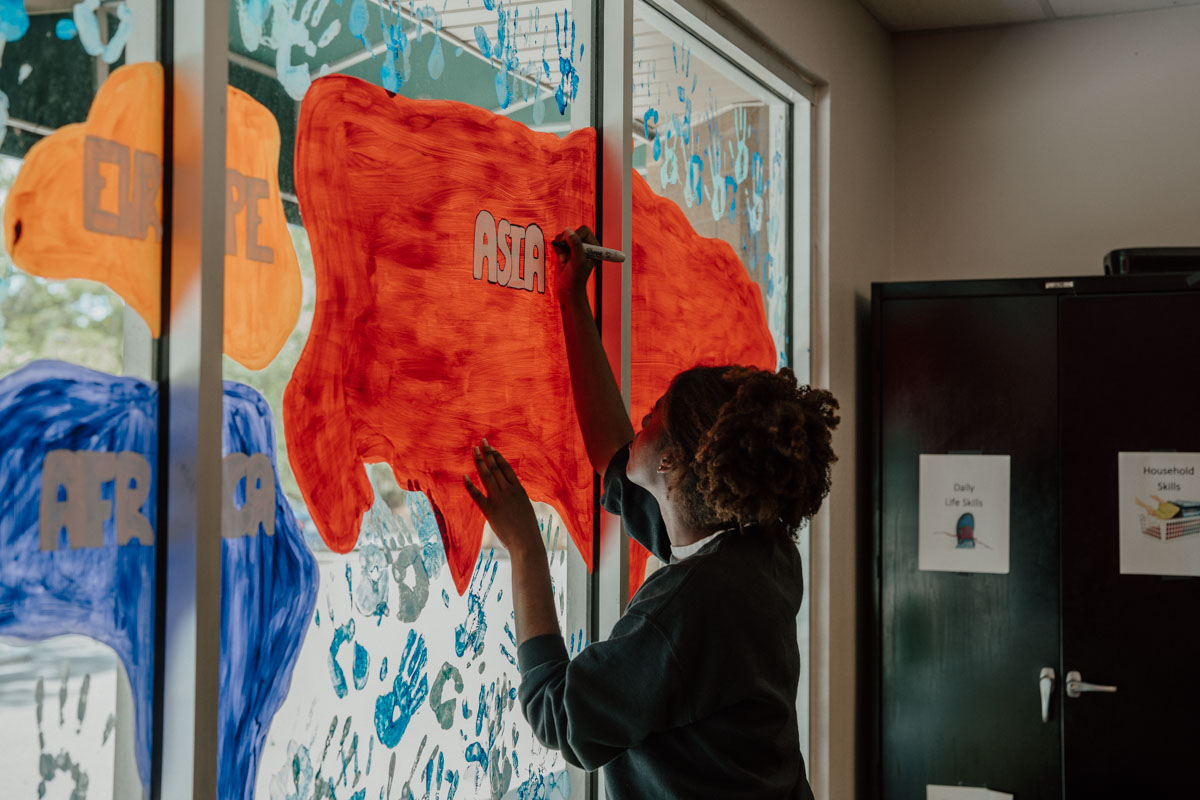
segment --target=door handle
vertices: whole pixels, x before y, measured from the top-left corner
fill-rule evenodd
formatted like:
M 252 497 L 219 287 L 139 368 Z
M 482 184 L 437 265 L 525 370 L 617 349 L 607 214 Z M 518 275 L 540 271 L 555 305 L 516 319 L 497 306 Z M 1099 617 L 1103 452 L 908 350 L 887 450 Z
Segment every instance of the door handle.
M 1117 686 L 1111 685 L 1104 685 L 1088 683 L 1081 680 L 1081 674 L 1077 671 L 1068 671 L 1066 678 L 1066 693 L 1068 697 L 1075 698 L 1086 692 L 1116 693 L 1118 690 Z
M 1050 715 L 1050 705 L 1055 677 L 1055 672 L 1053 668 L 1046 667 L 1041 669 L 1039 677 L 1039 686 L 1041 701 L 1041 714 L 1043 723 L 1048 723 Z

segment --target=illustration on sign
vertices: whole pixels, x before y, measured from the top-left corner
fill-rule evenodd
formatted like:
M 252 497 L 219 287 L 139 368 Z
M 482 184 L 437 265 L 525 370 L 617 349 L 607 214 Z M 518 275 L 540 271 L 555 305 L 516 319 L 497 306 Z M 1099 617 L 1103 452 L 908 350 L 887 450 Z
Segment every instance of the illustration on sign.
M 975 522 L 973 513 L 968 512 L 961 515 L 957 523 L 955 535 L 957 543 L 957 548 L 973 548 L 976 546 L 975 531 Z
M 918 562 L 920 570 L 966 572 L 1008 573 L 1009 567 L 1010 456 L 921 454 L 919 476 Z

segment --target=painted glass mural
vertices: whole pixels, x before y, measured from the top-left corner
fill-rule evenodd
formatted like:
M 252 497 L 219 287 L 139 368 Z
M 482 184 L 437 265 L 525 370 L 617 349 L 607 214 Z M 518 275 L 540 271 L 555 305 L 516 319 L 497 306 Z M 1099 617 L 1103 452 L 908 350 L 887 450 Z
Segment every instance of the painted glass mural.
M 76 117 L 52 127 L 9 114 L 8 130 L 39 135 L 32 143 L 16 137 L 3 145 L 24 157 L 3 162 L 6 261 L 3 274 L 3 369 L 0 378 L 0 632 L 7 669 L 2 694 L 17 737 L 11 749 L 18 795 L 34 797 L 132 797 L 146 794 L 150 783 L 153 698 L 155 543 L 159 403 L 156 384 L 134 373 L 149 371 L 151 338 L 161 332 L 163 69 L 155 62 L 126 63 L 118 45 L 132 36 L 133 18 L 123 3 L 106 13 L 80 2 L 69 16 L 35 15 L 31 27 L 39 56 L 49 41 L 78 39 L 84 50 L 85 75 L 99 86 L 94 97 L 74 97 Z M 278 480 L 270 407 L 254 389 L 230 381 L 225 387 L 222 632 L 220 653 L 221 797 L 250 796 L 266 731 L 281 702 L 315 602 L 316 567 Z M 247 367 L 272 361 L 294 326 L 301 305 L 301 278 L 278 188 L 279 133 L 269 110 L 232 86 L 227 95 L 228 135 L 225 351 Z M 48 85 L 31 84 L 27 91 L 57 97 L 56 68 L 47 66 Z M 55 105 L 34 98 L 18 112 L 53 113 Z M 18 86 L 40 73 L 30 67 L 17 74 Z M 141 52 L 153 52 L 153 41 L 132 40 Z M 46 689 L 57 694 L 57 725 Z
M 30 273 L 47 278 L 89 278 L 109 285 L 146 322 L 153 337 L 161 334 L 160 290 L 163 99 L 163 69 L 158 63 L 146 62 L 117 68 L 99 89 L 85 123 L 61 127 L 31 148 L 4 207 L 6 246 L 15 264 Z M 300 309 L 300 277 L 279 194 L 277 175 L 280 139 L 271 112 L 244 93 L 230 86 L 227 92 L 227 176 L 226 272 L 229 286 L 224 305 L 224 352 L 250 368 L 265 366 L 275 356 L 295 324 Z
M 590 110 L 576 107 L 583 59 L 592 57 L 574 13 L 590 3 L 458 0 L 430 5 L 367 0 L 269 2 L 234 0 L 230 6 L 230 83 L 272 111 L 281 142 L 277 181 L 299 267 L 301 298 L 297 323 L 269 364 L 225 361 L 225 377 L 259 390 L 274 417 L 280 485 L 298 520 L 318 580 L 289 683 L 265 735 L 253 783 L 229 796 L 271 798 L 563 798 L 582 795 L 560 756 L 537 745 L 516 704 L 517 671 L 507 555 L 493 540 L 461 486 L 473 436 L 524 450 L 524 470 L 543 476 L 538 511 L 549 548 L 558 610 L 574 652 L 582 648 L 584 553 L 590 561 L 591 493 L 564 372 L 546 368 L 562 344 L 550 291 L 545 245 L 563 225 L 592 220 L 595 190 L 590 129 Z M 229 216 L 240 247 L 247 234 L 239 214 L 257 213 L 254 195 Z M 489 143 L 516 157 L 496 165 Z M 538 172 L 558 168 L 558 182 Z M 463 280 L 478 294 L 463 296 Z
M 0 380 L 6 453 L 0 473 L 1 602 L 5 603 L 4 635 L 33 640 L 68 634 L 85 635 L 114 649 L 131 683 L 135 755 L 143 785 L 148 785 L 152 715 L 154 544 L 155 496 L 151 490 L 157 462 L 158 400 L 155 384 L 135 378 L 116 377 L 59 361 L 35 361 Z M 254 779 L 266 727 L 281 702 L 315 597 L 317 570 L 275 476 L 272 420 L 266 402 L 250 388 L 229 381 L 225 386 L 224 469 L 231 489 L 223 510 L 221 668 L 221 797 L 243 796 Z M 75 781 L 73 797 L 87 797 L 87 770 L 67 752 L 39 757 L 44 782 L 62 770 Z M 85 675 L 79 690 L 77 718 L 82 730 L 91 678 Z M 45 720 L 44 686 L 35 690 L 39 736 Z M 64 677 L 59 692 L 59 722 L 69 689 Z
M 508 454 L 534 496 L 549 553 L 558 613 L 572 655 L 584 648 L 585 584 L 592 565 L 593 487 L 574 417 L 546 243 L 564 226 L 595 222 L 596 154 L 589 85 L 593 4 L 585 0 L 231 0 L 226 145 L 222 546 L 218 796 L 280 800 L 583 796 L 583 776 L 536 742 L 519 711 L 508 561 L 460 485 L 472 443 L 485 436 Z M 160 400 L 151 352 L 175 297 L 162 291 L 164 71 L 155 58 L 154 0 L 0 1 L 0 186 L 6 251 L 0 257 L 0 760 L 11 796 L 79 799 L 147 796 L 151 772 Z M 786 117 L 775 102 L 707 64 L 699 46 L 658 27 L 670 51 L 635 86 L 639 172 L 634 177 L 634 415 L 637 420 L 672 375 L 700 359 L 772 365 L 788 359 L 786 287 Z
M 157 299 L 160 243 L 161 115 L 123 124 L 117 121 L 131 89 L 152 107 L 162 92 L 121 74 L 122 64 L 154 57 L 154 27 L 124 4 L 56 3 L 52 13 L 18 0 L 0 3 L 0 201 L 4 206 L 5 250 L 0 255 L 0 768 L 5 776 L 4 796 L 62 798 L 139 797 L 150 783 L 153 672 L 156 505 L 152 486 L 157 460 L 156 385 L 135 375 L 148 360 L 149 332 L 138 319 L 149 298 Z

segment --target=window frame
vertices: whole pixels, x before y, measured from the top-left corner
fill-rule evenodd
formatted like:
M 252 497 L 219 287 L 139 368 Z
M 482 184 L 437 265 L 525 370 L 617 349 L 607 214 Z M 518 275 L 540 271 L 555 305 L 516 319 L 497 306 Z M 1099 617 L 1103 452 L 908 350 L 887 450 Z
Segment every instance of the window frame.
M 154 733 L 151 797 L 215 797 L 217 792 L 218 692 L 221 585 L 221 517 L 206 510 L 220 507 L 222 486 L 223 321 L 225 193 L 225 87 L 228 81 L 230 15 L 227 3 L 127 0 L 142 13 L 155 13 L 155 26 L 139 28 L 128 44 L 128 60 L 161 60 L 167 75 L 164 130 L 163 262 L 163 338 L 155 342 L 137 315 L 126 314 L 124 341 L 126 373 L 159 380 L 163 386 L 158 482 L 159 531 Z M 814 282 L 814 206 L 817 85 L 799 66 L 760 39 L 733 13 L 700 0 L 643 0 L 646 4 L 787 104 L 790 212 L 784 233 L 790 270 L 787 301 L 790 306 L 788 359 L 802 382 L 819 373 L 820 355 L 812 351 L 819 295 Z M 582 40 L 596 45 L 580 66 L 580 90 L 573 109 L 589 114 L 600 135 L 597 151 L 597 228 L 605 244 L 629 252 L 632 235 L 633 109 L 632 97 L 634 0 L 573 0 Z M 573 559 L 567 603 L 592 642 L 604 638 L 625 610 L 629 582 L 628 541 L 618 520 L 597 509 L 594 574 L 587 577 Z M 597 280 L 598 319 L 605 348 L 629 406 L 632 264 L 628 261 Z M 604 797 L 597 772 L 584 779 L 577 770 L 572 773 L 572 797 Z M 173 289 L 198 276 L 194 290 L 171 301 Z M 815 541 L 828 536 L 823 514 L 810 532 Z M 805 287 L 804 304 L 796 304 L 798 284 Z M 800 104 L 810 104 L 812 111 L 797 115 Z

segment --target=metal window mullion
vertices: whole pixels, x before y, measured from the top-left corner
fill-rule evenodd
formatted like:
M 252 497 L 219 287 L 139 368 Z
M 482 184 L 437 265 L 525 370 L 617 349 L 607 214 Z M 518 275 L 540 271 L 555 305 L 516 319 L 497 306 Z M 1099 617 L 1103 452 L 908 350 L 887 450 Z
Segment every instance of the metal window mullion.
M 118 658 L 115 719 L 113 734 L 114 748 L 112 796 L 116 798 L 150 798 L 151 787 L 143 785 L 136 766 L 136 746 L 137 728 L 134 698 L 130 678 Z M 149 381 L 157 379 L 153 369 L 153 340 L 147 323 L 130 306 L 126 306 L 122 315 L 122 375 Z M 127 0 L 134 21 L 133 32 L 124 49 L 125 64 L 158 61 L 158 0 Z M 108 75 L 107 66 L 100 57 L 95 57 L 98 90 Z M 107 26 L 107 15 L 99 14 L 101 26 Z M 107 27 L 102 27 L 106 41 L 108 36 Z
M 602 0 L 598 16 L 596 69 L 599 77 L 599 189 L 600 193 L 599 238 L 605 246 L 625 251 L 629 256 L 623 264 L 603 264 L 597 281 L 601 334 L 610 365 L 618 377 L 627 414 L 630 406 L 631 352 L 633 120 L 632 85 L 633 63 L 633 0 Z M 618 518 L 602 511 L 595 577 L 596 627 L 592 640 L 606 639 L 624 611 L 627 602 L 629 581 L 628 542 Z M 601 798 L 606 797 L 603 782 L 598 780 L 590 793 Z
M 810 100 L 799 96 L 788 106 L 789 186 L 788 196 L 791 204 L 788 241 L 788 253 L 791 266 L 789 277 L 789 301 L 791 353 L 790 360 L 800 381 L 807 384 L 813 383 L 812 329 L 813 267 L 812 251 L 813 233 L 812 197 L 813 117 Z M 798 617 L 805 620 L 806 639 L 799 639 L 802 657 L 802 682 L 798 689 L 797 706 L 798 718 L 802 727 L 801 748 L 807 767 L 811 771 L 811 742 L 813 697 L 812 628 L 812 599 L 807 597 Z M 811 545 L 813 536 L 813 525 L 828 525 L 823 516 L 819 523 L 814 521 L 801 533 L 798 544 L 802 559 L 802 578 L 805 592 L 810 594 L 812 585 Z M 805 699 L 801 709 L 799 700 L 802 695 Z
M 155 795 L 164 800 L 209 800 L 217 797 L 217 775 L 220 609 L 222 371 L 225 172 L 225 101 L 227 77 L 228 6 L 216 3 L 162 0 L 164 48 L 168 89 L 169 213 L 164 221 L 168 230 L 170 261 L 163 313 L 166 334 L 167 524 L 159 542 L 165 549 L 165 585 L 159 596 L 163 603 L 161 735 L 157 756 L 161 760 Z
M 153 343 L 149 327 L 140 315 L 127 306 L 123 315 L 123 347 L 122 374 L 146 380 L 153 380 Z M 127 5 L 133 16 L 133 32 L 125 48 L 125 64 L 129 64 L 158 61 L 158 0 L 127 0 Z M 99 57 L 95 57 L 99 79 L 103 60 Z M 100 19 L 106 21 L 108 15 L 100 13 Z
M 602 270 L 601 333 L 610 364 L 619 377 L 622 399 L 628 413 L 630 406 L 630 341 L 631 337 L 633 116 L 632 109 L 632 0 L 604 0 L 600 18 L 601 88 L 599 142 L 601 167 L 600 182 L 601 206 L 599 238 L 605 246 L 624 251 L 631 256 L 619 265 L 606 263 L 597 268 Z M 599 562 L 596 566 L 600 588 L 598 638 L 606 638 L 624 610 L 627 598 L 628 574 L 627 540 L 621 531 L 618 518 L 606 516 L 601 528 Z
M 833 635 L 831 624 L 832 592 L 831 534 L 832 497 L 828 497 L 810 524 L 808 571 L 812 579 L 806 589 L 810 619 L 810 711 L 810 751 L 809 756 L 810 784 L 816 797 L 829 797 L 831 709 L 829 700 L 832 672 L 831 647 Z M 813 385 L 831 387 L 830 326 L 830 171 L 830 114 L 829 87 L 820 87 L 813 100 L 809 142 L 811 219 L 810 266 L 810 287 L 811 381 Z
M 595 125 L 596 91 L 601 56 L 597 41 L 596 0 L 572 0 L 570 8 L 579 41 L 585 44 L 586 56 L 578 59 L 579 92 L 569 107 L 569 128 L 574 131 Z M 596 627 L 593 623 L 593 605 L 594 573 L 590 575 L 581 553 L 570 547 L 567 564 L 566 633 L 582 631 L 587 639 L 596 639 Z M 593 779 L 583 770 L 568 764 L 566 768 L 570 778 L 570 800 L 594 800 Z

